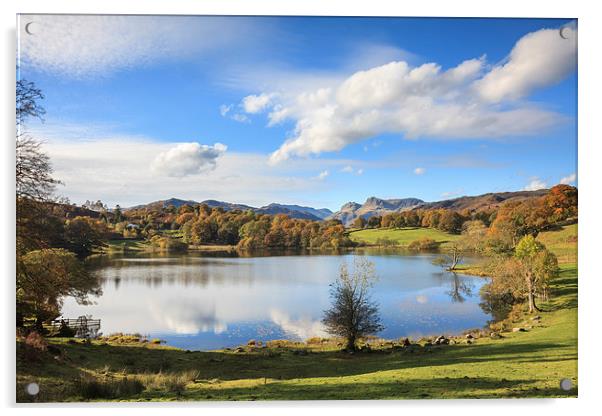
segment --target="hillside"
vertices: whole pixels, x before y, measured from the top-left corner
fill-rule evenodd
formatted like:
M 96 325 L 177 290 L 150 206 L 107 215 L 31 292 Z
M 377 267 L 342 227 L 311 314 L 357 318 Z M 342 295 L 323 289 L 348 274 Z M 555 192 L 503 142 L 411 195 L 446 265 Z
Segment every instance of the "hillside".
M 475 196 L 464 196 L 452 199 L 426 203 L 421 204 L 418 208 L 425 209 L 450 209 L 456 211 L 461 211 L 465 210 L 472 211 L 476 211 L 496 209 L 501 205 L 509 201 L 521 201 L 542 196 L 550 191 L 546 189 L 541 189 L 543 190 L 491 193 Z

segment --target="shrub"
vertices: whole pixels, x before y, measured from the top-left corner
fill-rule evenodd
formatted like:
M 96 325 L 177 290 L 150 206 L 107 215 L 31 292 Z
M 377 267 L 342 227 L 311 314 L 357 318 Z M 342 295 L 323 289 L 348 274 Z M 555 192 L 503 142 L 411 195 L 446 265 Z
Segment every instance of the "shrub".
M 388 247 L 397 245 L 397 241 L 389 238 L 387 237 L 381 237 L 376 240 L 376 245 Z
M 427 238 L 417 240 L 413 241 L 408 245 L 408 249 L 413 250 L 419 251 L 424 250 L 430 250 L 437 249 L 438 247 L 438 243 L 434 240 Z
M 28 347 L 37 351 L 44 352 L 47 350 L 48 346 L 47 342 L 42 335 L 35 331 L 31 331 L 25 339 L 25 345 Z

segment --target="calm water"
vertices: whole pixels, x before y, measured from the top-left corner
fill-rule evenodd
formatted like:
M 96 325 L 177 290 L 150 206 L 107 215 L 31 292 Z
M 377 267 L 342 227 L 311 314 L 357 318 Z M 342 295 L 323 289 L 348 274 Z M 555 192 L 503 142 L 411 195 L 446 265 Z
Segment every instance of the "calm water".
M 264 257 L 208 257 L 192 254 L 136 257 L 110 257 L 97 260 L 95 271 L 103 283 L 103 295 L 93 299 L 96 304 L 83 306 L 70 299 L 65 300 L 63 311 L 65 318 L 89 315 L 102 320 L 102 332 L 106 334 L 116 332 L 139 333 L 166 340 L 168 344 L 187 349 L 214 349 L 239 345 L 251 340 L 304 339 L 314 336 L 327 336 L 320 322 L 323 311 L 329 307 L 329 285 L 337 276 L 342 262 L 353 263 L 353 255 L 291 255 Z M 479 308 L 479 290 L 485 279 L 448 273 L 431 264 L 433 254 L 410 255 L 388 254 L 382 253 L 363 253 L 373 262 L 379 279 L 373 289 L 373 299 L 379 303 L 385 330 L 378 334 L 385 338 L 458 333 L 466 329 L 483 326 L 491 318 Z

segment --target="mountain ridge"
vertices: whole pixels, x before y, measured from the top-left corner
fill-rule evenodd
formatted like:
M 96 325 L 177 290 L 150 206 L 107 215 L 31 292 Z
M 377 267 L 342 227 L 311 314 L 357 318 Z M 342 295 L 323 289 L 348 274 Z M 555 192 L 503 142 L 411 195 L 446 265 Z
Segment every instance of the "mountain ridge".
M 337 219 L 347 226 L 351 225 L 356 218 L 361 217 L 368 219 L 373 216 L 415 209 L 448 209 L 456 211 L 463 211 L 467 210 L 472 212 L 497 208 L 502 204 L 509 201 L 519 201 L 544 195 L 549 192 L 549 188 L 533 191 L 521 191 L 493 192 L 472 196 L 464 196 L 432 202 L 426 202 L 418 198 L 396 198 L 384 199 L 373 196 L 367 198 L 363 205 L 353 201 L 343 204 L 339 210 L 334 212 L 327 208 L 316 208 L 292 204 L 271 203 L 261 207 L 255 207 L 248 205 L 215 200 L 205 200 L 200 202 L 175 198 L 171 198 L 125 208 L 125 211 L 137 209 L 160 209 L 173 205 L 177 208 L 186 204 L 194 206 L 204 204 L 212 208 L 220 207 L 226 210 L 251 210 L 258 213 L 271 215 L 284 214 L 293 218 L 319 221 Z

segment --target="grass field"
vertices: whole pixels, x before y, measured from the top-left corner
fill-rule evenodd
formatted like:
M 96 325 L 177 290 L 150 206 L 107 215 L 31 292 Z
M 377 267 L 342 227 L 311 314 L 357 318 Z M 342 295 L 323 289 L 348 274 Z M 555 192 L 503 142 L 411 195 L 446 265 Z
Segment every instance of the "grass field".
M 366 243 L 372 245 L 377 244 L 377 240 L 383 238 L 394 241 L 400 246 L 406 246 L 414 241 L 427 238 L 435 241 L 444 246 L 447 243 L 457 240 L 460 236 L 443 232 L 432 228 L 416 228 L 384 229 L 370 229 L 358 230 L 350 232 L 350 237 L 353 241 Z
M 420 345 L 410 348 L 392 348 L 388 343 L 377 347 L 371 352 L 352 355 L 338 351 L 336 344 L 303 344 L 280 348 L 264 348 L 246 347 L 241 351 L 189 352 L 151 343 L 108 341 L 94 341 L 90 344 L 62 338 L 49 339 L 54 351 L 39 353 L 37 361 L 27 360 L 22 342 L 17 342 L 17 401 L 33 401 L 25 392 L 25 386 L 32 382 L 40 383 L 40 393 L 34 401 L 128 400 L 137 401 L 162 400 L 293 400 L 316 399 L 384 399 L 560 397 L 575 397 L 577 393 L 577 271 L 575 263 L 563 263 L 559 277 L 552 282 L 550 302 L 539 304 L 541 321 L 532 321 L 528 315 L 519 319 L 513 326 L 527 328 L 527 332 L 505 332 L 502 339 L 479 338 L 469 345 L 463 340 L 455 345 L 429 346 Z M 541 236 L 553 250 L 566 250 L 561 234 L 571 233 L 570 228 Z M 562 378 L 571 379 L 574 388 L 566 393 L 558 387 Z
M 571 224 L 573 225 L 563 226 L 559 230 L 543 232 L 538 235 L 537 239 L 542 243 L 558 257 L 559 263 L 577 263 L 577 246 L 578 224 Z

